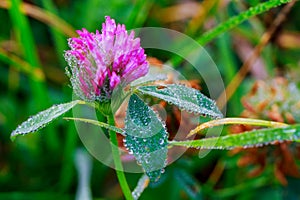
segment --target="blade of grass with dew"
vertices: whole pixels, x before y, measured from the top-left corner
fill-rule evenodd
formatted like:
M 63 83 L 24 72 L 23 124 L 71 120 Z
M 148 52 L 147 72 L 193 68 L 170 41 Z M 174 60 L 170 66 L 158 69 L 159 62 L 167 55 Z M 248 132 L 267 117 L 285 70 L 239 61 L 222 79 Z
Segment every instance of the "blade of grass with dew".
M 267 11 L 271 9 L 292 1 L 293 0 L 271 0 L 266 2 L 258 4 L 257 6 L 253 7 L 252 7 L 236 16 L 230 18 L 226 21 L 218 25 L 214 28 L 208 31 L 202 35 L 198 38 L 196 40 L 199 44 L 204 46 L 215 38 L 237 26 L 246 20 L 247 20 L 252 17 L 258 15 Z M 182 58 L 174 56 L 171 60 L 174 66 L 178 66 L 181 62 Z M 188 46 L 187 48 L 182 51 L 189 52 Z
M 299 142 L 300 136 L 300 124 L 277 128 L 271 128 L 255 130 L 238 134 L 229 135 L 218 137 L 205 138 L 199 140 L 177 141 L 170 141 L 168 145 L 175 146 L 183 146 L 191 148 L 216 149 L 221 149 L 230 150 L 234 148 L 240 147 L 245 148 L 260 147 L 264 145 L 268 145 L 272 144 L 276 142 L 282 142 L 286 141 Z
M 202 45 L 206 44 L 221 34 L 228 31 L 229 30 L 240 24 L 246 20 L 252 17 L 265 12 L 271 9 L 272 8 L 277 7 L 281 5 L 293 1 L 291 0 L 271 0 L 266 2 L 258 4 L 257 6 L 249 8 L 247 11 L 245 11 L 234 17 L 232 17 L 228 20 L 220 24 L 211 30 L 205 33 L 200 37 L 196 41 Z
M 220 119 L 209 121 L 198 126 L 189 133 L 187 137 L 189 137 L 200 132 L 205 129 L 210 128 L 217 126 L 226 125 L 240 124 L 247 125 L 259 126 L 274 127 L 284 127 L 289 125 L 284 123 L 279 122 L 262 120 L 258 119 L 244 118 L 223 118 L 221 119 Z
M 272 37 L 281 24 L 285 21 L 287 14 L 289 13 L 296 2 L 297 1 L 291 1 L 290 3 L 286 4 L 276 17 L 269 28 L 268 29 L 262 36 L 260 39 L 259 43 L 257 44 L 249 57 L 244 63 L 237 74 L 236 75 L 231 81 L 226 88 L 222 93 L 218 99 L 217 103 L 222 109 L 226 104 L 226 103 L 231 97 L 234 93 L 239 85 L 240 85 L 251 68 L 251 67 L 256 61 L 258 57 L 261 53 L 264 48 L 270 41 Z
M 83 122 L 95 125 L 95 126 L 99 126 L 99 127 L 107 129 L 118 133 L 124 136 L 125 136 L 123 132 L 124 132 L 123 130 L 114 126 L 98 121 L 90 119 L 80 118 L 76 118 L 66 117 L 63 119 L 67 120 L 71 120 Z
M 34 67 L 30 70 L 41 69 L 38 56 L 37 54 L 37 50 L 35 46 L 32 33 L 30 29 L 29 23 L 25 15 L 21 12 L 20 7 L 20 0 L 11 0 L 11 9 L 10 7 L 9 12 L 14 28 L 17 33 L 19 45 L 23 48 L 24 56 L 30 65 Z M 49 104 L 49 100 L 47 92 L 47 88 L 44 82 L 34 80 L 30 80 L 30 86 L 32 94 L 33 100 L 33 106 L 34 104 L 33 113 L 46 108 Z M 59 144 L 59 140 L 57 136 L 56 132 L 53 127 L 50 126 L 47 130 L 48 133 L 44 136 L 47 138 L 47 142 L 48 148 L 54 151 L 58 150 L 60 145 Z
M 253 31 L 249 31 L 249 27 L 247 26 L 240 26 L 235 28 L 235 31 L 245 37 L 253 44 L 255 44 L 259 42 L 261 37 L 264 33 L 266 30 L 266 28 L 262 21 L 259 20 L 258 17 L 254 17 L 249 19 L 249 24 L 253 30 Z M 274 66 L 276 66 L 272 58 L 274 54 L 272 53 L 272 49 L 270 46 L 266 46 L 262 52 L 261 55 L 263 59 L 268 75 L 273 76 L 274 74 Z M 235 5 L 239 5 L 237 9 L 241 9 L 245 8 L 243 3 L 240 3 Z M 255 33 L 253 33 L 254 30 Z

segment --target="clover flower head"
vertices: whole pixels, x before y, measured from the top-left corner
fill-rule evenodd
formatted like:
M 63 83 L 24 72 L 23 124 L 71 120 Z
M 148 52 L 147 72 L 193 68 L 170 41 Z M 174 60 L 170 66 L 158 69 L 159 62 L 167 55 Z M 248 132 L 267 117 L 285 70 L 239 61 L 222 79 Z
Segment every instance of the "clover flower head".
M 80 37 L 74 38 L 69 38 L 68 43 L 70 50 L 65 51 L 65 58 L 68 64 L 68 66 L 66 70 L 71 82 L 74 91 L 81 99 L 88 101 L 99 101 L 101 102 L 109 100 L 114 89 L 120 84 L 124 86 L 137 79 L 147 74 L 149 67 L 144 50 L 140 45 L 140 41 L 139 38 L 134 38 L 134 32 L 132 31 L 128 34 L 124 25 L 116 24 L 115 21 L 108 16 L 105 16 L 106 20 L 102 25 L 101 33 L 98 31 L 91 33 L 84 29 L 76 31 Z

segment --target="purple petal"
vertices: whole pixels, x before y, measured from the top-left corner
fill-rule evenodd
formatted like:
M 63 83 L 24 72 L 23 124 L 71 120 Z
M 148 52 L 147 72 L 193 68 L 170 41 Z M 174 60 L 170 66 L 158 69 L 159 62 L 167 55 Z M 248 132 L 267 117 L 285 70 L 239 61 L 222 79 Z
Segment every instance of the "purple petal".
M 102 26 L 101 34 L 98 30 L 94 33 L 91 33 L 84 29 L 76 31 L 80 37 L 74 38 L 69 38 L 68 43 L 70 50 L 65 51 L 65 58 L 69 65 L 69 74 L 71 77 L 72 86 L 76 93 L 84 96 L 80 96 L 85 100 L 90 101 L 109 99 L 113 89 L 122 81 L 127 84 L 134 80 L 143 76 L 147 73 L 149 68 L 144 51 L 140 46 L 140 42 L 139 38 L 134 38 L 134 32 L 127 33 L 125 25 L 116 24 L 114 19 L 112 19 L 107 15 Z
M 113 90 L 120 82 L 121 81 L 119 76 L 114 72 L 112 72 L 112 75 L 110 77 L 110 88 Z

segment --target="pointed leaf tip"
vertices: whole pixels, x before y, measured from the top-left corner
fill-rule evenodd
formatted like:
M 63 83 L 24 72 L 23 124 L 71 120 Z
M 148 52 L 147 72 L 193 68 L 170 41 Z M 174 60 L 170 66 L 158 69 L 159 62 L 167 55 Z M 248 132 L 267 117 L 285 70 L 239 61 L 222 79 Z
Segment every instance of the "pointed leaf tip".
M 126 147 L 135 157 L 137 161 L 143 168 L 151 181 L 157 181 L 160 177 L 164 170 L 163 168 L 166 166 L 167 153 L 168 135 L 164 125 L 152 109 L 141 100 L 137 95 L 133 94 L 129 100 L 128 109 L 126 114 L 125 125 L 125 137 L 124 142 Z
M 247 148 L 258 147 L 271 144 L 278 142 L 291 141 L 298 142 L 300 138 L 300 124 L 283 127 L 263 129 L 254 130 L 238 134 L 226 135 L 226 136 L 206 138 L 198 140 L 174 141 L 170 142 L 170 146 L 183 146 L 191 148 L 214 149 L 228 149 L 228 150 L 239 147 Z
M 55 119 L 68 111 L 78 104 L 84 104 L 84 102 L 79 100 L 76 100 L 71 102 L 62 104 L 54 105 L 46 110 L 42 111 L 35 115 L 29 118 L 24 122 L 21 124 L 12 132 L 10 137 L 13 142 L 17 135 L 26 135 L 26 134 L 35 132 L 49 124 L 49 123 Z
M 183 85 L 171 84 L 170 85 L 158 86 L 144 86 L 138 87 L 138 91 L 144 94 L 150 95 L 161 99 L 178 107 L 182 110 L 192 113 L 209 116 L 213 118 L 222 118 L 223 115 L 216 105 L 215 101 L 207 97 L 194 88 L 187 87 Z

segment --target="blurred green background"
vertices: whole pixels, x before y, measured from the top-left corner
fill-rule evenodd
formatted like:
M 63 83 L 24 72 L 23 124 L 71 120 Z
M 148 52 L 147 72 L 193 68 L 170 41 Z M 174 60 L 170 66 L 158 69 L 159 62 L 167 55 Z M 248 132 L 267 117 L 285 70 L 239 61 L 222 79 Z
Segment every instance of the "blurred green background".
M 90 31 L 100 29 L 105 16 L 109 15 L 119 23 L 125 24 L 128 29 L 143 27 L 165 27 L 182 32 L 196 40 L 213 27 L 244 11 L 265 1 L 253 0 L 230 1 L 224 0 L 177 0 L 112 0 L 108 1 L 100 0 L 0 0 L 0 172 L 0 199 L 74 199 L 78 190 L 78 175 L 74 162 L 76 149 L 82 146 L 73 123 L 59 120 L 35 134 L 18 138 L 14 143 L 9 140 L 10 133 L 29 116 L 54 104 L 71 101 L 72 92 L 64 69 L 66 65 L 62 54 L 67 48 L 67 38 L 77 36 L 74 30 L 84 28 Z M 299 148 L 296 144 L 286 144 L 241 152 L 213 151 L 203 158 L 199 159 L 197 151 L 188 151 L 184 156 L 168 167 L 160 181 L 149 186 L 142 195 L 141 199 L 263 199 L 267 198 L 278 199 L 300 199 Z M 300 32 L 299 3 L 295 3 L 287 13 L 283 12 L 283 6 L 274 8 L 262 14 L 253 17 L 215 38 L 204 46 L 222 74 L 225 86 L 230 83 L 259 43 L 263 41 L 262 35 L 274 27 L 276 28 L 267 44 L 263 46 L 261 51 L 256 53 L 256 61 L 248 70 L 247 76 L 231 90 L 233 94 L 227 105 L 227 116 L 238 116 L 250 109 L 241 103 L 242 97 L 248 94 L 254 82 L 258 80 L 271 80 L 278 76 L 289 82 L 298 83 L 300 58 Z M 122 194 L 117 181 L 114 170 L 102 165 L 99 161 L 92 159 L 90 188 L 94 199 L 122 199 Z M 187 78 L 193 80 L 206 92 L 200 78 L 193 75 L 191 66 L 184 62 L 177 62 L 175 67 Z M 146 50 L 147 55 L 165 62 L 176 59 L 175 55 L 164 51 Z M 127 174 L 129 185 L 133 190 L 139 178 L 140 174 Z M 274 25 L 274 20 L 279 15 L 286 16 L 287 20 Z M 275 120 L 272 116 L 256 113 L 258 118 Z M 278 102 L 278 110 L 286 109 Z M 230 130 L 224 128 L 224 134 L 228 134 Z M 287 122 L 296 123 L 298 119 L 291 121 Z M 258 169 L 259 173 L 250 173 Z M 292 159 L 294 166 L 290 165 Z M 257 94 L 252 92 L 252 97 Z M 282 101 L 288 100 L 282 97 Z

